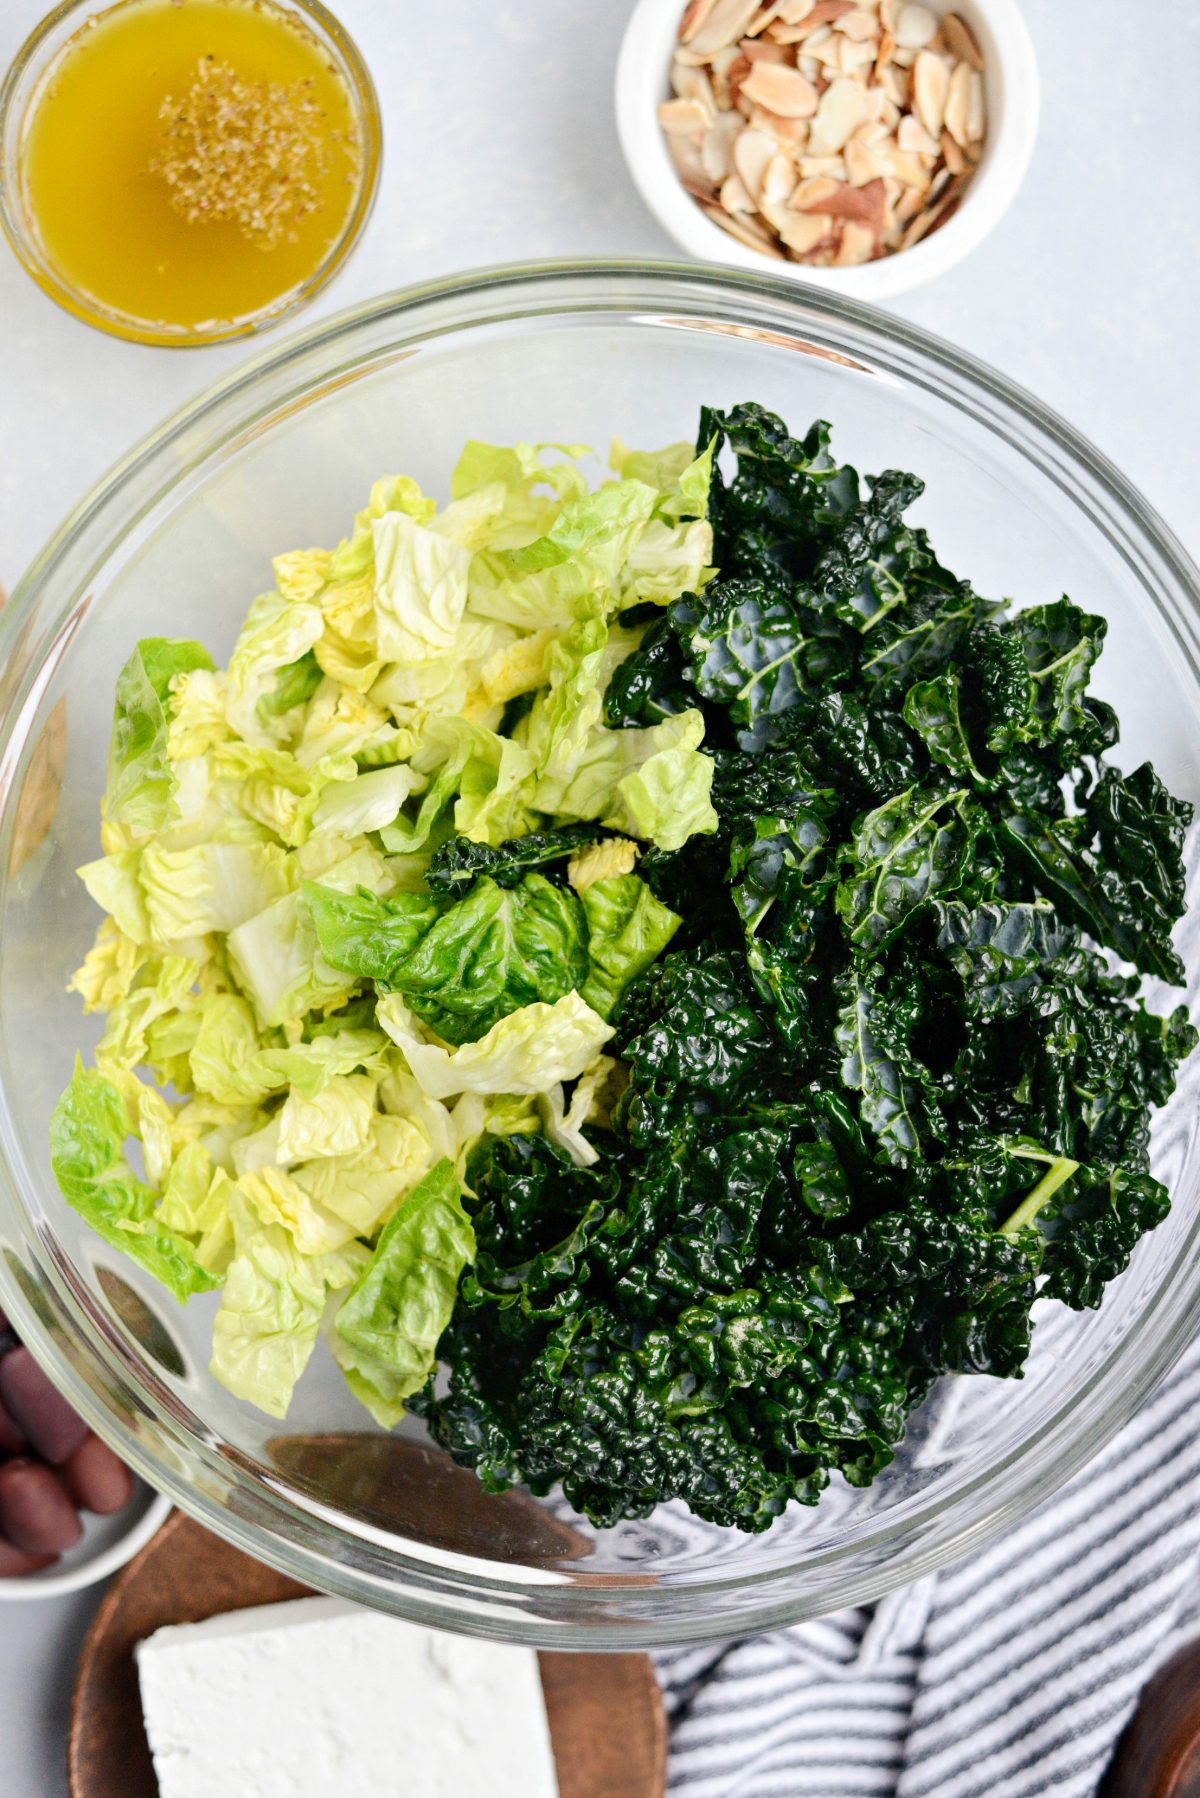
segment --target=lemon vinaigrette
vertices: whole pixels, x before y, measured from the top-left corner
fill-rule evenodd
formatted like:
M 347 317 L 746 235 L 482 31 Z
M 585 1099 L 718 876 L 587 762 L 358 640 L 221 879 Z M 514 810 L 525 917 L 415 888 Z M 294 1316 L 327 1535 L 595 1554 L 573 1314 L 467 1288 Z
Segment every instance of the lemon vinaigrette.
M 230 334 L 285 305 L 331 261 L 363 203 L 365 144 L 357 99 L 327 45 L 295 14 L 264 0 L 122 0 L 89 18 L 53 60 L 30 104 L 22 147 L 22 200 L 43 260 L 77 311 L 132 335 L 159 341 L 197 341 Z

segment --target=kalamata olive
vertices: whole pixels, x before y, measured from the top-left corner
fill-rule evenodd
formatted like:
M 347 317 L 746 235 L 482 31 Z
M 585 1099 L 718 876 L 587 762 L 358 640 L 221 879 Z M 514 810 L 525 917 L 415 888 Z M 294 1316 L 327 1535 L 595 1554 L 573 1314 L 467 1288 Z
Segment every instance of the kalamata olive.
M 130 1500 L 133 1490 L 132 1476 L 129 1470 L 105 1443 L 91 1434 L 60 1468 L 60 1475 L 71 1498 L 82 1509 L 101 1515 L 109 1515 L 122 1509 Z
M 44 1374 L 26 1347 L 18 1347 L 0 1359 L 0 1399 L 12 1420 L 25 1435 L 33 1449 L 46 1461 L 56 1464 L 66 1460 L 81 1445 L 88 1433 L 88 1428 Z
M 55 1556 L 46 1554 L 34 1555 L 18 1549 L 0 1537 L 0 1579 L 15 1578 L 37 1571 L 53 1563 Z
M 0 1533 L 13 1546 L 33 1555 L 60 1553 L 78 1541 L 82 1534 L 82 1526 L 74 1505 L 53 1469 L 23 1456 L 0 1466 Z
M 0 1402 L 0 1456 L 21 1454 L 27 1446 L 26 1438 L 9 1415 L 2 1402 Z

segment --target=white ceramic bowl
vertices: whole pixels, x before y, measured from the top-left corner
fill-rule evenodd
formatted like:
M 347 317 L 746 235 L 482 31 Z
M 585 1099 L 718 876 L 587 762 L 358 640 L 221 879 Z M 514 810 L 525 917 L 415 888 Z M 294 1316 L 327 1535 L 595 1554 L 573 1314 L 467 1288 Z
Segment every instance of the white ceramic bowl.
M 878 302 L 927 282 L 965 258 L 999 222 L 1017 193 L 1032 156 L 1039 110 L 1039 81 L 1032 41 L 1014 0 L 957 0 L 938 9 L 959 11 L 976 35 L 985 63 L 988 130 L 984 157 L 956 212 L 947 222 L 911 248 L 861 266 L 835 270 L 776 260 L 743 245 L 711 221 L 680 183 L 657 118 L 657 106 L 669 93 L 669 69 L 685 0 L 638 0 L 626 30 L 617 66 L 615 94 L 617 126 L 625 161 L 646 204 L 672 238 L 691 255 Z
M 173 1502 L 138 1480 L 132 1501 L 119 1513 L 105 1517 L 85 1515 L 83 1538 L 56 1562 L 40 1572 L 16 1578 L 0 1578 L 0 1603 L 49 1599 L 78 1591 L 115 1573 L 153 1537 L 169 1516 Z

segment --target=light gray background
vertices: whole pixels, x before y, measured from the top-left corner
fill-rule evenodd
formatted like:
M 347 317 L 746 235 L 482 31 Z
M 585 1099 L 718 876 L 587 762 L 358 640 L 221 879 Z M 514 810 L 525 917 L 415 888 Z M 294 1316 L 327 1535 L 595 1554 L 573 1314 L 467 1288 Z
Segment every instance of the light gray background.
M 1030 176 L 1009 217 L 968 263 L 893 308 L 995 364 L 1088 433 L 1150 497 L 1194 554 L 1200 555 L 1200 487 L 1195 474 L 1200 375 L 1200 234 L 1194 220 L 1200 185 L 1200 10 L 1192 0 L 1161 0 L 1146 14 L 1120 0 L 1024 0 L 1044 83 L 1042 128 Z M 386 144 L 382 187 L 373 221 L 349 268 L 303 322 L 395 285 L 483 263 L 575 254 L 675 254 L 641 204 L 623 168 L 611 115 L 611 71 L 630 0 L 506 0 L 334 0 L 371 66 L 383 103 Z M 133 440 L 247 354 L 246 345 L 190 352 L 146 350 L 105 338 L 57 311 L 0 246 L 0 581 L 9 587 L 69 506 Z M 77 1651 L 98 1594 L 0 1606 L 0 1783 L 5 1798 L 63 1798 L 66 1719 Z M 6 64 L 45 7 L 45 0 L 0 0 L 0 64 Z

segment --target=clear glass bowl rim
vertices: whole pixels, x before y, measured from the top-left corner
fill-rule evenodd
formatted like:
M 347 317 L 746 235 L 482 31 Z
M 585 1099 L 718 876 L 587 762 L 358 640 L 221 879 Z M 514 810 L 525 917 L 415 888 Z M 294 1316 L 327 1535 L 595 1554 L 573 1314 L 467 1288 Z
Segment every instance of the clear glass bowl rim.
M 957 1475 L 946 1491 L 907 1502 L 794 1564 L 735 1575 L 700 1573 L 654 1585 L 573 1571 L 558 1581 L 511 1566 L 439 1553 L 408 1554 L 239 1462 L 237 1454 L 191 1432 L 22 1207 L 7 1100 L 0 1094 L 0 1237 L 22 1245 L 22 1277 L 0 1262 L 0 1301 L 33 1352 L 83 1415 L 142 1475 L 218 1534 L 299 1580 L 419 1622 L 545 1648 L 631 1649 L 719 1639 L 775 1628 L 875 1599 L 978 1548 L 1050 1495 L 1111 1440 L 1181 1354 L 1200 1319 L 1200 1207 L 1138 1326 L 1003 1460 Z M 1035 462 L 1119 554 L 1164 620 L 1194 679 L 1200 682 L 1200 574 L 1167 526 L 1111 462 L 1037 399 L 958 348 L 869 306 L 763 275 L 670 262 L 610 259 L 489 268 L 395 291 L 335 315 L 245 363 L 144 438 L 73 510 L 24 576 L 0 618 L 0 800 L 16 777 L 46 677 L 88 586 L 125 539 L 207 463 L 368 364 L 452 332 L 567 315 L 719 319 L 719 328 L 866 362 L 871 372 L 928 387 Z M 48 618 L 35 618 L 41 590 L 54 582 L 62 589 Z
M 362 137 L 362 171 L 354 203 L 340 231 L 311 275 L 256 311 L 236 319 L 217 321 L 212 327 L 172 328 L 113 312 L 70 283 L 43 251 L 26 218 L 22 195 L 21 148 L 29 105 L 49 69 L 72 39 L 77 15 L 110 11 L 124 0 L 61 0 L 28 34 L 0 82 L 0 231 L 35 284 L 69 314 L 106 334 L 156 348 L 195 348 L 257 334 L 303 307 L 334 280 L 356 247 L 373 212 L 382 170 L 382 123 L 377 92 L 365 60 L 345 26 L 318 0 L 280 0 L 336 57 Z M 69 34 L 52 43 L 64 28 Z

